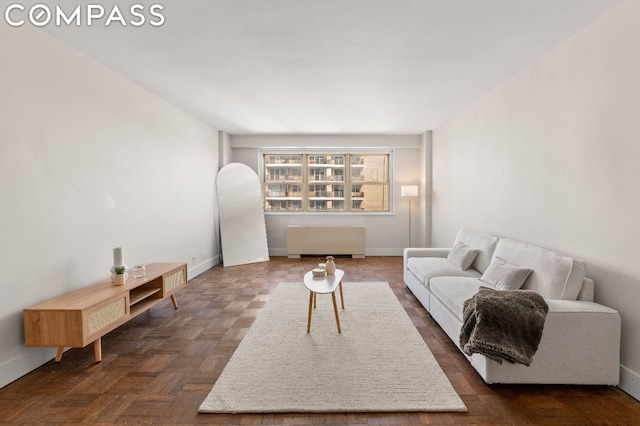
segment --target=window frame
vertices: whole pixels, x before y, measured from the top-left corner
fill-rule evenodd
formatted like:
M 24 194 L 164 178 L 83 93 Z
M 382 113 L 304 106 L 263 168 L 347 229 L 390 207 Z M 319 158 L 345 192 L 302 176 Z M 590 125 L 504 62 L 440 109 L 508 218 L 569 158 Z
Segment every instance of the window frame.
M 263 199 L 263 210 L 266 215 L 319 215 L 323 216 L 332 215 L 393 215 L 394 206 L 393 181 L 393 149 L 372 149 L 354 148 L 346 149 L 324 148 L 306 148 L 302 149 L 288 148 L 278 148 L 276 149 L 262 149 L 258 150 L 259 175 Z M 266 203 L 267 183 L 265 174 L 267 168 L 265 164 L 265 155 L 280 155 L 287 156 L 302 155 L 302 179 L 299 184 L 302 188 L 301 210 L 266 210 Z M 335 182 L 344 184 L 342 189 L 346 195 L 344 199 L 344 210 L 339 211 L 333 210 L 315 210 L 310 208 L 311 201 L 308 195 L 309 188 L 314 182 L 308 180 L 308 155 L 345 155 L 344 180 Z M 346 173 L 350 170 L 350 165 L 345 164 L 349 161 L 351 155 L 382 155 L 387 156 L 387 181 L 378 183 L 374 182 L 351 182 L 351 176 Z M 352 205 L 351 192 L 346 189 L 354 183 L 359 184 L 387 185 L 388 205 L 388 211 L 366 211 L 362 210 L 352 211 Z

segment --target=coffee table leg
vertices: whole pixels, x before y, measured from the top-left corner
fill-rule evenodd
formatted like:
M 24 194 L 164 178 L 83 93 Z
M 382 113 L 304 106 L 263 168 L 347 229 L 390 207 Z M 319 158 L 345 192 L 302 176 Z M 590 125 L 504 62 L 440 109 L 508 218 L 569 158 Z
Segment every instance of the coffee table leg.
M 335 292 L 331 292 L 332 296 L 334 310 L 337 326 L 338 332 L 341 333 L 341 330 L 339 318 L 337 306 L 335 294 Z
M 311 291 L 310 290 L 309 303 L 308 316 L 307 329 L 307 333 L 311 332 L 310 331 L 311 320 L 312 312 L 312 308 L 314 297 L 314 293 Z
M 344 299 L 342 286 L 342 282 L 340 280 L 339 286 L 340 292 L 341 306 L 343 310 L 345 309 L 344 304 Z
M 317 293 L 314 293 L 313 300 L 313 305 L 314 309 L 317 308 Z

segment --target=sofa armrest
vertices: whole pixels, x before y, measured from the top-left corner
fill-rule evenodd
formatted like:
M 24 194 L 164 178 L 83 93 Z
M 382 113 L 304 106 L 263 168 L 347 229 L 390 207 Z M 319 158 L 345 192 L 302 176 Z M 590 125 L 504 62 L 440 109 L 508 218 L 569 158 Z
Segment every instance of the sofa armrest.
M 433 257 L 446 258 L 450 252 L 451 248 L 405 248 L 403 251 L 403 264 L 406 270 L 407 261 L 411 257 Z
M 585 277 L 583 280 L 582 286 L 577 297 L 577 300 L 583 301 L 587 301 L 594 302 L 594 281 L 589 278 Z
M 593 302 L 570 300 L 547 300 L 549 311 L 546 319 L 541 343 L 536 357 L 549 358 L 547 361 L 559 367 L 559 371 L 589 371 L 592 377 L 594 373 L 600 376 L 593 383 L 617 384 L 619 379 L 620 346 L 621 336 L 621 318 L 617 311 L 608 307 Z
M 450 252 L 451 248 L 406 248 L 402 251 L 405 258 L 414 257 L 435 257 L 446 258 Z
M 549 314 L 563 314 L 586 315 L 586 316 L 599 314 L 615 316 L 619 318 L 619 315 L 617 311 L 613 309 L 597 303 L 589 301 L 575 300 L 546 300 L 549 307 Z

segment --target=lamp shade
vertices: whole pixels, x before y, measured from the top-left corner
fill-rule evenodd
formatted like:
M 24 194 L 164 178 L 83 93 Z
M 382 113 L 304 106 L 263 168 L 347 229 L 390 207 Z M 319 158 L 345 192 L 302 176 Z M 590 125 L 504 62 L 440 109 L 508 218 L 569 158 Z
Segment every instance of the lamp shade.
M 416 185 L 409 185 L 407 186 L 401 186 L 401 197 L 417 197 L 418 195 L 418 186 Z

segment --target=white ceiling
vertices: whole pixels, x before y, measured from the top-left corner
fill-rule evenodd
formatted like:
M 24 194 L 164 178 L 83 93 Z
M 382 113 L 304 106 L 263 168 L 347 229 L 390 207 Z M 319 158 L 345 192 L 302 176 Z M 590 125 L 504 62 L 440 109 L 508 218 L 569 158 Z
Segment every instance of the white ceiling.
M 118 24 L 74 27 L 45 26 L 46 31 L 152 92 L 216 127 L 232 134 L 418 134 L 435 128 L 568 38 L 620 1 L 616 0 L 180 0 L 133 1 L 142 4 L 161 3 L 164 7 L 165 24 L 161 26 L 122 27 Z M 78 5 L 77 1 L 60 0 L 58 5 Z

